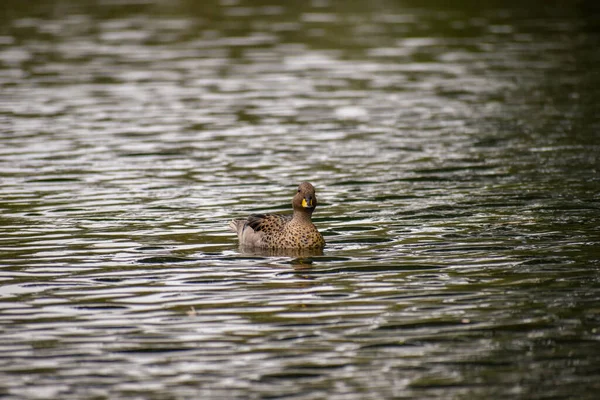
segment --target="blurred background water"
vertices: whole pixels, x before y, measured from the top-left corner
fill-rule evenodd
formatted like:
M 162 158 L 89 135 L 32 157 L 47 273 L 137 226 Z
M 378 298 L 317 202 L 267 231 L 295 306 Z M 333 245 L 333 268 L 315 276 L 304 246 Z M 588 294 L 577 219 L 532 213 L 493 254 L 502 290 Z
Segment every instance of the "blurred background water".
M 475 398 L 592 399 L 600 392 L 600 8 L 596 2 L 496 1 L 328 1 L 216 0 L 194 1 L 4 1 L 0 13 L 0 390 L 2 398 L 289 399 Z M 226 221 L 256 212 L 288 212 L 296 185 L 306 179 L 316 186 L 320 204 L 313 218 L 328 242 L 323 254 L 306 257 L 240 252 Z

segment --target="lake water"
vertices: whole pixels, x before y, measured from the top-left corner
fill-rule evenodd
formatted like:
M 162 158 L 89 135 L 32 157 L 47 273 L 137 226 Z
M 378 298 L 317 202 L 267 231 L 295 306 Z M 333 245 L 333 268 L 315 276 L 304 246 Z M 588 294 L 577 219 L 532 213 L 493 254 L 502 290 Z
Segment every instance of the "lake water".
M 78 1 L 28 2 L 6 0 L 0 15 L 0 397 L 8 399 L 344 399 L 596 399 L 600 390 L 600 7 L 594 2 L 510 2 L 374 1 Z M 315 184 L 320 204 L 313 217 L 328 243 L 322 255 L 242 253 L 227 221 L 258 212 L 288 212 L 297 183 L 307 180 Z

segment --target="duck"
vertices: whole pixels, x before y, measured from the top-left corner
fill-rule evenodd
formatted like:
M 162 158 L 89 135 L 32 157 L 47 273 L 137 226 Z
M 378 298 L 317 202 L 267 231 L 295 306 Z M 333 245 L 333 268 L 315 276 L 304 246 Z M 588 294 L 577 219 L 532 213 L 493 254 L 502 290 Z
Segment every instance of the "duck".
M 240 246 L 244 248 L 267 249 L 273 250 L 282 249 L 294 249 L 298 250 L 311 249 L 322 249 L 325 245 L 325 240 L 312 221 L 312 215 L 318 204 L 314 186 L 308 182 L 301 182 L 292 200 L 293 214 L 253 214 L 244 219 L 234 219 L 229 222 L 229 228 L 237 234 Z

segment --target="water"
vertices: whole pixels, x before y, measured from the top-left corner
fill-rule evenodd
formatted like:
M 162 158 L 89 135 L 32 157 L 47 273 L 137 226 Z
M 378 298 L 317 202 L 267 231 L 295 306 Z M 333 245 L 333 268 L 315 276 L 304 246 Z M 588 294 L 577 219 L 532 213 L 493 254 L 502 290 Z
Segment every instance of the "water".
M 533 1 L 484 5 L 379 1 L 346 3 L 241 1 L 203 2 L 63 2 L 27 4 L 8 0 L 0 15 L 0 394 L 7 399 L 61 398 L 228 399 L 288 398 L 297 399 L 465 398 L 594 399 L 600 389 L 600 178 L 599 169 L 600 96 L 598 8 L 592 1 L 559 6 Z M 305 179 L 316 185 L 320 204 L 313 217 L 328 243 L 322 255 L 241 253 L 227 221 L 257 212 L 287 212 L 297 183 Z

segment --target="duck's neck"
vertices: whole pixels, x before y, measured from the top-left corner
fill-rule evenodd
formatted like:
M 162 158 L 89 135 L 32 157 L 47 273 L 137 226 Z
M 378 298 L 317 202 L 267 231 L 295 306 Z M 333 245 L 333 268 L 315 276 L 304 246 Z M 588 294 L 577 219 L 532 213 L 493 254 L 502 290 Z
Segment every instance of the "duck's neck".
M 300 211 L 294 210 L 293 216 L 292 219 L 293 221 L 302 222 L 312 222 L 311 217 L 311 213 L 304 211 L 305 210 Z

